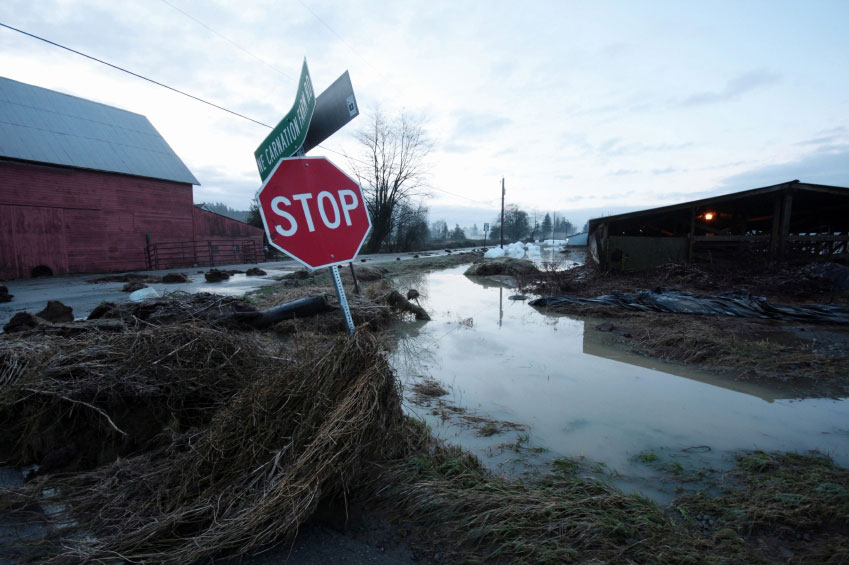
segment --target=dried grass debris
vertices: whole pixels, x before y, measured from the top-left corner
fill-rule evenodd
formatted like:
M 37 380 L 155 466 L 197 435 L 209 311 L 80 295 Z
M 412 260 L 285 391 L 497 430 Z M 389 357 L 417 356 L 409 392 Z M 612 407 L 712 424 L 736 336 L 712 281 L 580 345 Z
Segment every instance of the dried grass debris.
M 448 394 L 448 391 L 437 381 L 431 378 L 427 378 L 413 384 L 411 387 L 419 402 L 423 402 L 429 399 L 437 398 Z
M 292 537 L 323 497 L 348 490 L 363 460 L 376 461 L 398 456 L 402 416 L 396 381 L 375 337 L 359 330 L 352 339 L 299 339 L 288 359 L 253 348 L 247 336 L 223 343 L 208 343 L 224 334 L 213 329 L 175 326 L 145 330 L 90 343 L 78 353 L 60 346 L 58 360 L 45 361 L 44 350 L 33 358 L 33 363 L 3 378 L 14 382 L 0 405 L 0 418 L 8 423 L 20 418 L 22 405 L 31 405 L 30 415 L 45 407 L 64 411 L 69 421 L 84 420 L 96 433 L 90 442 L 119 441 L 134 434 L 115 406 L 129 396 L 161 399 L 163 412 L 154 420 L 163 427 L 146 442 L 123 455 L 74 473 L 39 476 L 23 486 L 9 491 L 0 503 L 5 510 L 23 511 L 45 502 L 60 510 L 44 518 L 53 524 L 52 532 L 42 543 L 43 561 L 57 563 L 122 559 L 128 561 L 187 563 L 226 553 L 239 554 Z M 23 437 L 36 438 L 53 429 L 51 415 L 25 417 Z M 112 360 L 121 346 L 132 346 L 137 339 L 135 353 L 148 352 L 140 359 Z M 29 358 L 24 345 L 6 346 L 15 359 Z M 42 346 L 51 349 L 58 345 L 47 341 Z

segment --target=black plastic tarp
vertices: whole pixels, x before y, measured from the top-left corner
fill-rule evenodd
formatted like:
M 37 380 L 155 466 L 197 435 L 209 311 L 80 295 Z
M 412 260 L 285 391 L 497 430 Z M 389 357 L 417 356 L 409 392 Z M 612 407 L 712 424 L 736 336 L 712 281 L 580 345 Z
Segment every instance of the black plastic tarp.
M 744 292 L 730 292 L 714 296 L 694 294 L 661 288 L 650 290 L 642 290 L 635 293 L 614 293 L 593 298 L 585 298 L 562 296 L 543 297 L 529 302 L 530 306 L 554 308 L 564 305 L 598 304 L 614 306 L 635 311 L 649 311 L 706 315 L 718 315 L 753 318 L 765 318 L 794 321 L 845 324 L 849 324 L 849 307 L 826 305 L 811 305 L 789 306 L 773 304 L 763 297 L 750 295 Z

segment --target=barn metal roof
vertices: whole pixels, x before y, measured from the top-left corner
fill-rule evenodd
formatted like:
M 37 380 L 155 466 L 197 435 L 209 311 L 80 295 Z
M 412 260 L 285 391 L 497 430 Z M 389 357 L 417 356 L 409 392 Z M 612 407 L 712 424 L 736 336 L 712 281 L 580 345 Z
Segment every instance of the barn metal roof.
M 0 157 L 126 174 L 192 184 L 200 184 L 194 176 L 145 116 L 99 103 L 5 78 L 0 76 Z

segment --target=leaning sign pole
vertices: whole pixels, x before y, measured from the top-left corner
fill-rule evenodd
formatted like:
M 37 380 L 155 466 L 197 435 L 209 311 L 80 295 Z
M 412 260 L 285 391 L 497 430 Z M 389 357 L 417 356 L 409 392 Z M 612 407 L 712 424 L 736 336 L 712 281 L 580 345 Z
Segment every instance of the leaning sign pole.
M 354 333 L 354 325 L 338 268 L 339 264 L 353 261 L 372 228 L 361 186 L 324 157 L 305 157 L 304 153 L 318 144 L 359 114 L 347 71 L 316 99 L 305 59 L 293 108 L 263 141 L 254 153 L 263 183 L 256 196 L 269 244 L 284 252 L 311 270 L 329 267 L 349 335 Z

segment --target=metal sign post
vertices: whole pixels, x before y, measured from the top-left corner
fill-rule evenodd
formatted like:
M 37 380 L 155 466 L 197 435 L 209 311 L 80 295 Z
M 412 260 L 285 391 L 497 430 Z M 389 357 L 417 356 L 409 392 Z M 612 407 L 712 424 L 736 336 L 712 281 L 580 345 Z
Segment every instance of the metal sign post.
M 354 325 L 341 278 L 337 265 L 330 266 L 335 289 L 346 323 L 347 331 L 350 336 L 354 333 Z
M 353 261 L 372 227 L 361 186 L 325 158 L 303 156 L 309 151 L 358 115 L 359 111 L 347 71 L 316 99 L 307 65 L 304 61 L 293 108 L 263 141 L 254 153 L 263 183 L 256 196 L 261 216 L 270 245 L 286 253 L 310 269 L 330 267 L 336 294 L 345 319 L 348 334 L 353 335 L 355 328 L 337 264 Z

